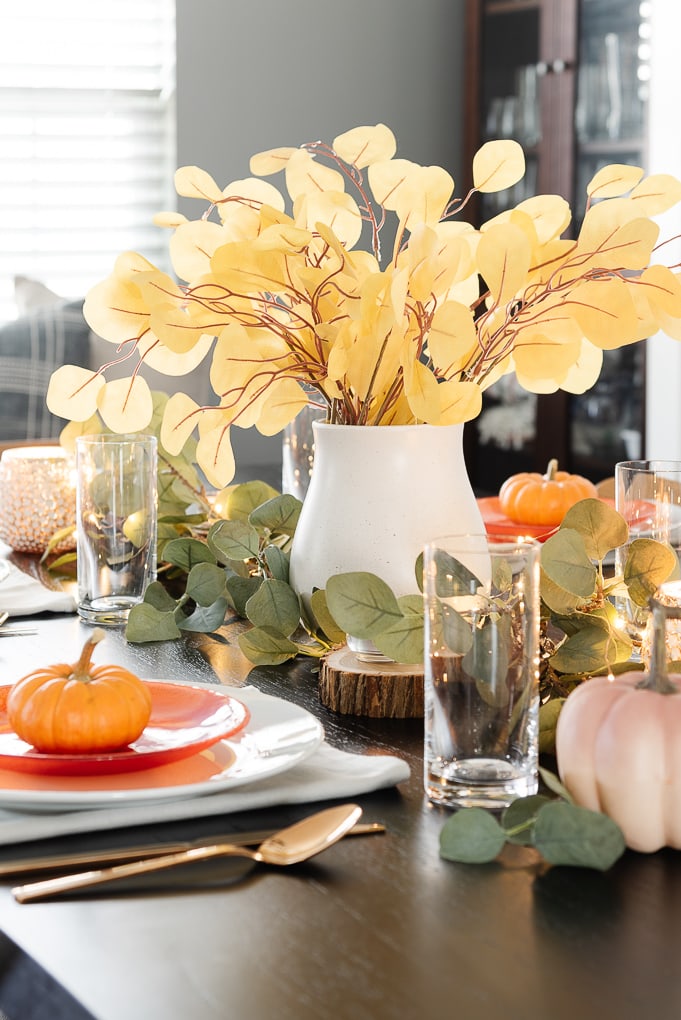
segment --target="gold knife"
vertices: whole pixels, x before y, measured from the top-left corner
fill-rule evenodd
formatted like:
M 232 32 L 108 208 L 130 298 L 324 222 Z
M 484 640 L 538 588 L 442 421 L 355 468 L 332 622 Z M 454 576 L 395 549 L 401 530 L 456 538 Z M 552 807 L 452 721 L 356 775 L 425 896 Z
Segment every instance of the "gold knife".
M 15 859 L 4 862 L 0 861 L 0 878 L 28 874 L 35 874 L 45 872 L 79 870 L 83 865 L 115 863 L 180 852 L 216 842 L 227 841 L 236 846 L 245 846 L 258 845 L 277 831 L 270 829 L 239 834 L 231 833 L 226 835 L 208 836 L 189 841 L 148 844 L 123 848 L 98 851 L 60 854 L 38 857 L 31 859 Z M 346 835 L 355 836 L 383 833 L 387 830 L 382 823 L 357 823 Z

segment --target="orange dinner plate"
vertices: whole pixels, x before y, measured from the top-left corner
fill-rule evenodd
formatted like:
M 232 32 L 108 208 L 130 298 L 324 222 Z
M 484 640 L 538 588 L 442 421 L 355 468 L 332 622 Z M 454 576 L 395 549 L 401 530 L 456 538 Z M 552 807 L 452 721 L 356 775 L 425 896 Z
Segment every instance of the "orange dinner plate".
M 243 703 L 218 688 L 145 679 L 152 696 L 151 717 L 141 736 L 133 743 L 118 751 L 87 754 L 55 754 L 40 752 L 22 740 L 11 728 L 7 717 L 6 704 L 11 685 L 0 686 L 0 768 L 45 775 L 100 775 L 135 771 L 165 765 L 194 755 L 221 740 L 235 735 L 246 726 L 250 713 Z

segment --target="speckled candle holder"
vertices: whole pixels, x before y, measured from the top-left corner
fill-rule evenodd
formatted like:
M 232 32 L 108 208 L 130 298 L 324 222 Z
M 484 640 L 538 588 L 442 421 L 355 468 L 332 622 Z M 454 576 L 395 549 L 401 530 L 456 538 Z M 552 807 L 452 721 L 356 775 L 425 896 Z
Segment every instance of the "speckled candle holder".
M 76 525 L 76 496 L 73 461 L 62 448 L 45 446 L 11 448 L 4 451 L 0 459 L 0 538 L 17 552 L 43 553 L 55 533 L 62 528 Z M 75 532 L 56 547 L 55 552 L 62 552 L 75 548 Z

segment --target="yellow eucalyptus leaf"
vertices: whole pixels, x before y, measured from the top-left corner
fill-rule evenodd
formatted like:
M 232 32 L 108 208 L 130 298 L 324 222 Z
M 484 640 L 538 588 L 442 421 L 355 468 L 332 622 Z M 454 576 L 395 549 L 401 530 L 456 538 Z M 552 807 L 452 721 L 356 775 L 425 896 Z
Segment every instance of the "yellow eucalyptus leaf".
M 525 284 L 531 261 L 531 246 L 524 231 L 512 223 L 494 225 L 482 235 L 478 248 L 478 268 L 496 303 L 505 304 L 516 296 Z
M 653 221 L 643 217 L 629 218 L 621 222 L 620 213 L 624 213 L 632 207 L 630 203 L 616 205 L 617 199 L 610 202 L 603 202 L 591 208 L 585 216 L 578 240 L 577 251 L 582 255 L 579 265 L 581 272 L 590 267 L 601 269 L 642 269 L 648 264 L 659 235 L 659 227 Z
M 403 225 L 413 229 L 420 223 L 436 225 L 442 216 L 454 189 L 453 179 L 445 169 L 435 166 L 423 166 L 404 160 L 391 160 L 373 164 L 369 168 L 369 181 L 376 200 L 386 208 L 394 211 Z
M 203 335 L 204 325 L 194 322 L 186 306 L 169 303 L 164 303 L 154 306 L 150 319 L 150 327 L 153 334 L 170 352 L 181 355 L 192 351 Z M 211 318 L 215 319 L 215 312 Z
M 179 455 L 197 424 L 197 414 L 198 406 L 194 400 L 184 393 L 179 392 L 172 395 L 167 401 L 163 415 L 160 437 L 161 443 L 165 450 L 172 456 Z
M 559 195 L 543 195 L 529 198 L 518 204 L 516 208 L 530 216 L 535 228 L 538 240 L 542 245 L 559 237 L 569 225 L 571 220 L 571 212 L 569 204 Z
M 405 159 L 379 160 L 368 168 L 368 179 L 374 197 L 377 203 L 387 209 L 396 211 L 400 204 L 400 197 L 411 178 L 415 175 L 419 168 L 418 164 Z
M 119 343 L 140 336 L 149 326 L 149 310 L 138 286 L 132 282 L 115 275 L 111 275 L 91 288 L 86 296 L 83 308 L 83 315 L 90 328 L 99 336 L 114 343 Z
M 497 192 L 509 188 L 521 180 L 525 172 L 525 158 L 522 148 L 517 142 L 510 140 L 498 140 L 485 143 L 476 153 L 473 160 L 473 176 L 474 188 L 483 193 Z
M 123 280 L 130 281 L 136 283 L 139 277 L 147 274 L 160 272 L 155 265 L 138 253 L 133 251 L 127 251 L 117 257 L 114 264 L 113 275 Z
M 593 177 L 587 186 L 587 195 L 593 198 L 612 198 L 621 196 L 629 192 L 637 185 L 644 175 L 644 169 L 624 164 L 611 164 L 600 169 Z
M 439 392 L 439 385 L 432 371 L 425 365 L 419 361 L 408 359 L 403 363 L 404 381 L 404 394 L 415 418 L 426 423 L 436 425 L 440 423 L 441 412 Z
M 198 427 L 199 437 L 203 437 L 212 431 L 221 428 L 228 427 L 231 423 L 231 416 L 226 410 L 220 407 L 214 407 L 202 411 L 198 419 Z
M 585 281 L 575 287 L 566 299 L 565 304 L 578 323 L 585 337 L 595 345 L 603 349 L 615 349 L 638 338 L 638 320 L 635 307 L 626 284 L 622 279 L 609 279 Z
M 546 294 L 538 304 L 530 304 L 515 315 L 515 322 L 520 331 L 521 340 L 525 337 L 525 331 L 539 333 L 552 342 L 558 343 L 581 342 L 583 335 L 582 331 L 574 316 L 573 311 L 566 303 L 565 296 L 559 288 Z
M 265 205 L 281 212 L 285 210 L 285 199 L 279 190 L 268 182 L 263 181 L 256 177 L 233 181 L 223 189 L 218 211 L 222 217 L 226 209 L 234 205 L 236 200 L 244 204 L 257 207 Z
M 298 150 L 294 147 L 278 147 L 258 153 L 251 157 L 249 167 L 251 173 L 257 176 L 268 176 L 281 171 L 285 169 L 290 157 Z
M 105 384 L 104 377 L 87 369 L 73 365 L 63 365 L 51 375 L 46 396 L 46 404 L 51 413 L 59 417 L 78 422 L 89 420 L 96 412 L 98 404 L 98 395 Z
M 344 192 L 327 191 L 320 193 L 306 194 L 297 210 L 305 227 L 310 230 L 316 229 L 321 224 L 330 229 L 342 245 L 351 249 L 360 238 L 363 224 L 362 218 L 355 200 Z
M 479 385 L 471 381 L 450 380 L 442 383 L 438 386 L 438 395 L 440 403 L 440 425 L 461 423 L 475 419 L 480 413 L 482 409 L 482 391 Z
M 293 379 L 282 379 L 273 384 L 269 389 L 255 424 L 259 432 L 268 436 L 276 435 L 288 424 L 308 405 L 308 396 L 300 385 Z
M 193 371 L 204 359 L 210 351 L 215 339 L 212 335 L 202 334 L 188 351 L 181 353 L 171 350 L 163 343 L 159 342 L 153 334 L 149 333 L 138 343 L 138 351 L 144 362 L 150 368 L 172 377 L 184 376 Z
M 677 318 L 681 316 L 681 282 L 678 276 L 665 266 L 656 264 L 645 269 L 640 278 L 642 288 L 653 314 L 659 309 L 669 316 Z
M 163 211 L 155 214 L 152 218 L 154 225 L 164 228 L 175 228 L 188 221 L 186 216 L 176 211 Z
M 227 290 L 237 295 L 242 294 L 279 293 L 287 291 L 290 286 L 290 267 L 285 254 L 276 248 L 270 248 L 247 242 L 235 242 L 222 245 L 217 249 L 211 260 L 211 275 L 214 281 Z
M 229 427 L 222 426 L 214 429 L 201 436 L 198 442 L 196 454 L 199 467 L 203 470 L 210 485 L 218 489 L 225 488 L 233 478 L 235 471 L 235 460 L 232 448 Z
M 681 201 L 681 181 L 672 175 L 662 174 L 655 174 L 646 178 L 631 191 L 631 201 L 636 204 L 639 215 L 648 216 L 654 216 L 665 212 Z
M 298 149 L 290 157 L 286 166 L 286 186 L 292 201 L 302 195 L 330 190 L 338 192 L 344 190 L 344 179 L 341 173 L 316 161 L 310 153 L 302 149 Z
M 153 400 L 148 384 L 140 375 L 113 380 L 107 383 L 98 393 L 97 407 L 104 422 L 110 430 L 116 433 L 130 433 L 144 430 L 150 423 L 153 413 Z
M 428 337 L 428 352 L 438 370 L 449 377 L 453 372 L 461 370 L 477 345 L 477 334 L 472 313 L 469 308 L 457 302 L 448 301 L 437 308 L 433 317 Z
M 69 454 L 75 454 L 76 440 L 79 436 L 98 434 L 104 431 L 104 427 L 98 414 L 96 413 L 82 422 L 70 420 L 65 427 L 61 430 L 59 437 L 59 443 Z
M 394 134 L 386 125 L 380 123 L 373 126 L 363 126 L 352 129 L 336 137 L 333 142 L 332 147 L 346 163 L 353 164 L 359 169 L 363 169 L 376 161 L 390 159 L 394 156 L 397 146 Z
M 183 197 L 203 199 L 213 204 L 219 202 L 222 192 L 209 173 L 195 166 L 186 166 L 177 169 L 174 178 L 175 187 L 178 194 Z
M 569 369 L 560 386 L 562 390 L 574 394 L 582 394 L 591 388 L 599 378 L 604 359 L 603 350 L 593 345 L 584 338 L 581 343 L 580 352 L 576 361 Z
M 174 270 L 180 278 L 189 282 L 210 272 L 210 260 L 215 251 L 227 241 L 221 225 L 205 220 L 188 221 L 188 222 L 179 226 L 170 240 L 169 249 Z
M 581 339 L 567 343 L 558 343 L 538 332 L 532 333 L 528 330 L 521 334 L 514 347 L 513 358 L 518 377 L 523 379 L 523 386 L 527 380 L 535 381 L 550 378 L 559 384 L 578 357 L 581 349 Z

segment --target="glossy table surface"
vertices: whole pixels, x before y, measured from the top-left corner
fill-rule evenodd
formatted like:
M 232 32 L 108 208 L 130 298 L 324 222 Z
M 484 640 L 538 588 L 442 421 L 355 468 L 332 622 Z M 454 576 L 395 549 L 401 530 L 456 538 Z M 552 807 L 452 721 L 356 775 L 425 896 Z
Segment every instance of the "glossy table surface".
M 438 839 L 447 812 L 427 805 L 422 793 L 422 721 L 374 720 L 334 716 L 319 705 L 313 667 L 300 661 L 278 668 L 252 670 L 247 682 L 308 708 L 324 722 L 328 741 L 341 748 L 370 754 L 397 753 L 411 764 L 411 780 L 397 787 L 358 798 L 366 820 L 386 823 L 387 834 L 342 841 L 314 861 L 285 871 L 255 867 L 238 883 L 214 872 L 196 884 L 19 905 L 11 897 L 9 880 L 0 886 L 0 1007 L 13 1020 L 95 1017 L 99 1020 L 174 1020 L 224 1018 L 235 1020 L 341 1018 L 368 1020 L 457 1017 L 461 1020 L 595 1020 L 681 1017 L 681 854 L 668 850 L 648 856 L 628 852 L 608 874 L 544 866 L 530 850 L 516 848 L 497 863 L 483 866 L 454 865 L 439 858 Z M 147 677 L 242 684 L 247 673 L 228 627 L 220 635 L 140 647 L 128 646 L 119 631 L 108 631 L 99 661 L 118 661 Z M 1 849 L 0 857 L 279 826 L 303 816 L 310 808 L 304 805 L 57 840 Z M 73 616 L 36 617 L 37 636 L 0 639 L 2 682 L 13 681 L 34 665 L 70 659 L 88 630 Z

